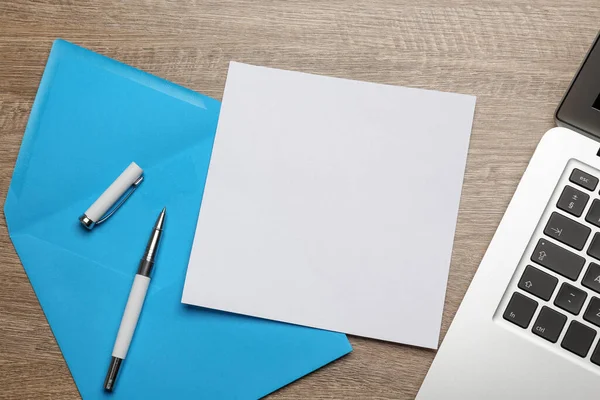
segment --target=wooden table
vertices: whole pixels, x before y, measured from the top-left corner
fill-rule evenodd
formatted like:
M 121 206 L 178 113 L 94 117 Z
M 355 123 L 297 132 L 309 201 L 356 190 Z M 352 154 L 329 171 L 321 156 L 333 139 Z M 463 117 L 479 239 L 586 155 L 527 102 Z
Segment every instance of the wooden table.
M 105 0 L 86 1 L 64 0 L 3 0 L 0 4 L 0 198 L 4 201 L 24 129 L 53 38 L 61 37 L 190 88 L 221 99 L 229 60 L 360 80 L 473 94 L 478 98 L 448 287 L 442 330 L 443 337 L 541 135 L 553 125 L 553 112 L 599 28 L 600 10 L 597 0 L 395 0 L 261 1 L 131 0 L 124 2 Z M 79 395 L 8 236 L 5 220 L 0 218 L 0 398 L 76 399 Z M 351 336 L 354 353 L 272 394 L 272 399 L 413 399 L 436 352 Z

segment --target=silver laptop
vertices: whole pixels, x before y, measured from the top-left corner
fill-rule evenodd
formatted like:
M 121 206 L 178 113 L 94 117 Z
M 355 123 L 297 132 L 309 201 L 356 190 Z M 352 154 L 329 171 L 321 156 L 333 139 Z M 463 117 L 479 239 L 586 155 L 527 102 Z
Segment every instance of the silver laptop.
M 543 136 L 528 166 L 417 396 L 418 400 L 441 399 L 600 399 L 600 45 L 597 38 L 557 111 L 556 118 L 560 127 L 552 129 Z

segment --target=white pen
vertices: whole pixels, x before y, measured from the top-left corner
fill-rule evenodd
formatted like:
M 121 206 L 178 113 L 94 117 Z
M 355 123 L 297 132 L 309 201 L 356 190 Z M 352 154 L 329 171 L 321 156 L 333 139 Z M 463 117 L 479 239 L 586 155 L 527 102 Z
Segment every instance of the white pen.
M 104 383 L 104 389 L 107 391 L 112 391 L 122 362 L 126 357 L 145 299 L 150 281 L 150 277 L 154 264 L 163 228 L 166 211 L 164 207 L 155 224 L 143 256 L 139 264 L 122 318 L 115 343 L 113 349 L 111 362 Z

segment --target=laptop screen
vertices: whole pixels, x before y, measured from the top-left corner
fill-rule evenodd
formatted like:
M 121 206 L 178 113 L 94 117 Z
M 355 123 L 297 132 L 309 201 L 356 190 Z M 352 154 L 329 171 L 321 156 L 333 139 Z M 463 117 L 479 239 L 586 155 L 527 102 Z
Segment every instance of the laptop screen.
M 600 33 L 586 57 L 586 58 L 559 107 L 556 113 L 556 121 L 559 126 L 566 126 L 570 128 L 590 135 L 600 139 L 600 74 L 597 72 L 600 71 Z

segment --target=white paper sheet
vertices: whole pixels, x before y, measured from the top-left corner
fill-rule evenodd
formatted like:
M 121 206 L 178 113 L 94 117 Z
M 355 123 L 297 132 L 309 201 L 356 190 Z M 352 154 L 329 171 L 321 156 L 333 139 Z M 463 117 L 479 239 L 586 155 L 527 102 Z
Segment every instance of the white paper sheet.
M 183 294 L 184 303 L 373 338 L 431 348 L 437 348 L 453 240 L 476 98 L 471 96 L 353 81 L 241 64 L 232 62 L 229 69 L 214 147 Z

